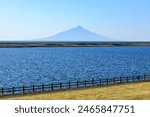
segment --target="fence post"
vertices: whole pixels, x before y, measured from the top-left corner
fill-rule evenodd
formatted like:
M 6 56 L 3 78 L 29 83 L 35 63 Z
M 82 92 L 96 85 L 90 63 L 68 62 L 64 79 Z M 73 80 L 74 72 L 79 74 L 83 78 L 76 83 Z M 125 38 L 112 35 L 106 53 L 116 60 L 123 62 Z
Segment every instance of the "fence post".
M 60 82 L 60 90 L 62 90 L 62 82 Z
M 25 92 L 25 87 L 23 85 L 23 95 Z
M 99 80 L 100 86 L 101 84 L 101 77 Z
M 53 92 L 53 83 L 51 83 L 51 89 Z
M 33 84 L 32 89 L 34 93 L 35 90 L 35 86 Z
M 134 82 L 134 76 L 132 76 L 132 82 Z
M 44 93 L 44 84 L 42 84 L 42 90 Z
M 126 78 L 126 82 L 128 83 L 128 75 Z
M 85 79 L 85 86 L 86 88 L 86 83 L 87 81 Z
M 15 92 L 15 88 L 13 86 L 12 88 L 12 94 L 16 93 Z
M 0 89 L 2 90 L 2 96 L 4 93 L 4 88 Z
M 94 78 L 92 78 L 92 86 L 94 86 Z
M 137 76 L 138 81 L 140 82 L 140 76 Z
M 145 80 L 145 73 L 144 75 L 144 82 Z
M 106 81 L 107 79 L 107 86 L 109 84 L 108 79 L 107 77 Z
M 71 88 L 71 85 L 69 81 L 68 84 L 69 88 Z
M 115 84 L 115 78 L 113 78 L 113 84 Z
M 77 79 L 77 87 L 79 87 L 79 83 Z
M 149 81 L 150 79 L 149 80 L 150 76 L 150 75 L 146 75 L 146 80 Z
M 122 83 L 122 77 L 120 77 L 120 83 Z

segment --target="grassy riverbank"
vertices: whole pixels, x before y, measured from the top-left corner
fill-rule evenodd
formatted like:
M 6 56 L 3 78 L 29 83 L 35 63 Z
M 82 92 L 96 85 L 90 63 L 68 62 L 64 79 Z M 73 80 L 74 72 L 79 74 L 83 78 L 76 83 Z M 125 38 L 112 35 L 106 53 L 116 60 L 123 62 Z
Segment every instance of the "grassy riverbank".
M 122 99 L 126 100 L 130 99 L 131 100 L 140 100 L 149 99 L 150 101 L 150 82 L 145 82 L 141 83 L 135 83 L 131 84 L 117 85 L 112 86 L 98 87 L 90 88 L 78 89 L 59 92 L 51 93 L 35 94 L 20 95 L 12 96 L 1 97 L 0 99 L 20 100 L 56 100 L 92 100 L 103 100 L 101 99 L 108 100 L 118 100 Z

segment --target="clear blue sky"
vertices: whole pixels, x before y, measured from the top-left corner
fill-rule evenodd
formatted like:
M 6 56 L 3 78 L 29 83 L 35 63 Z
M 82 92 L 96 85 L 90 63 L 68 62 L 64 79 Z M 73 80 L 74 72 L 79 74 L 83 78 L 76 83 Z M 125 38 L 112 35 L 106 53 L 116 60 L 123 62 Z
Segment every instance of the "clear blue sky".
M 80 25 L 87 29 L 102 35 L 113 38 L 123 40 L 150 40 L 150 0 L 0 0 L 0 40 L 15 39 L 19 40 L 24 39 L 29 39 L 47 37 L 52 35 L 58 32 L 64 31 L 77 26 Z

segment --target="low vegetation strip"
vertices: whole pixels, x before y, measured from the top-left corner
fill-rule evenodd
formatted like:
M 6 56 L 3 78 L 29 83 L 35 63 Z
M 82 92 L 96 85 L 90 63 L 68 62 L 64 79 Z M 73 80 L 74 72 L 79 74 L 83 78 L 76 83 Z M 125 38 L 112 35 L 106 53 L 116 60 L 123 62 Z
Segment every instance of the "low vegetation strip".
M 15 48 L 30 47 L 91 47 L 95 46 L 93 47 L 113 46 L 150 46 L 150 42 L 0 42 L 0 48 Z
M 146 99 L 150 100 L 150 82 L 140 82 L 142 83 L 137 83 L 125 84 L 115 85 L 100 87 L 94 87 L 78 89 L 73 90 L 69 90 L 61 92 L 61 91 L 53 93 L 51 93 L 35 94 L 21 95 L 15 96 L 1 97 L 0 99 L 19 100 L 148 100 Z

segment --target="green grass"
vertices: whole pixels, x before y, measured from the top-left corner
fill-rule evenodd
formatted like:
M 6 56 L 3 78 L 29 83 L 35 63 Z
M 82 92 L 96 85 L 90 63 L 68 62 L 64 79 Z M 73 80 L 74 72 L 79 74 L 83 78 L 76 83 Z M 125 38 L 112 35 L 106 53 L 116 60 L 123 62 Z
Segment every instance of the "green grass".
M 142 83 L 138 83 L 119 85 L 110 86 L 100 87 L 88 88 L 71 90 L 55 92 L 50 92 L 39 94 L 40 93 L 34 94 L 19 95 L 9 96 L 5 96 L 0 98 L 6 100 L 6 99 L 13 100 L 146 100 L 146 99 L 150 100 L 150 82 L 144 82 Z

